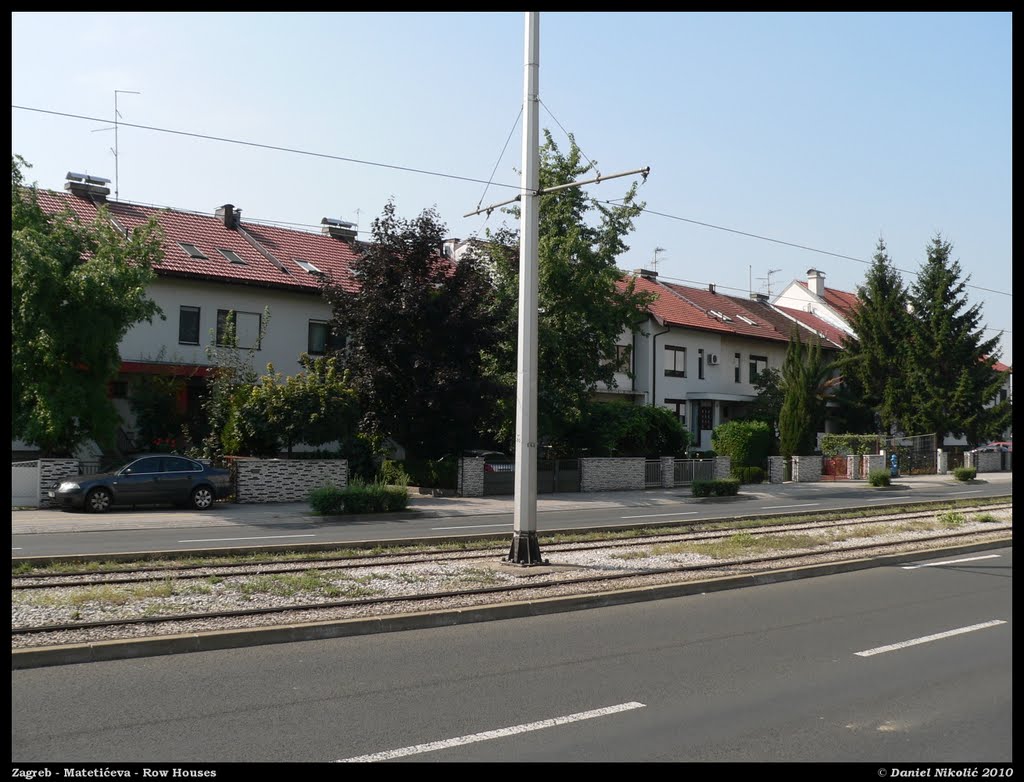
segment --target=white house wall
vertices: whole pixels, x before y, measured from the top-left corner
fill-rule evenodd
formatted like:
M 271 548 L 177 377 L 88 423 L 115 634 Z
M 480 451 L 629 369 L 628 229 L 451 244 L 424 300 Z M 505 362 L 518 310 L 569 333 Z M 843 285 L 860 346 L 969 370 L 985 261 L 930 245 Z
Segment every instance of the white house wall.
M 308 325 L 310 320 L 327 321 L 331 318 L 331 309 L 320 296 L 237 284 L 220 284 L 208 281 L 159 278 L 146 290 L 164 313 L 166 320 L 155 318 L 152 323 L 143 322 L 130 329 L 118 346 L 123 361 L 158 362 L 205 365 L 211 364 L 204 348 L 215 341 L 218 310 L 233 310 L 237 312 L 263 313 L 265 308 L 269 308 L 269 319 L 265 324 L 265 334 L 259 350 L 255 351 L 254 360 L 258 371 L 264 370 L 267 363 L 272 363 L 276 371 L 289 375 L 300 371 L 297 357 L 308 349 Z M 181 306 L 200 308 L 199 345 L 179 344 L 179 319 Z
M 853 334 L 848 323 L 807 289 L 797 282 L 792 282 L 772 301 L 773 305 L 809 312 L 848 334 Z

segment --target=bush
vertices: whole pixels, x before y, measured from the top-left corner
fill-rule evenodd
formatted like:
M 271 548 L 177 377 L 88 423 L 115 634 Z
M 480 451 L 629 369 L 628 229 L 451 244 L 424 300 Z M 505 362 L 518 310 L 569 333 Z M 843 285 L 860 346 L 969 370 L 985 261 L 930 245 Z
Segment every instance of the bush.
M 455 489 L 457 484 L 458 458 L 447 458 L 438 460 L 422 459 L 406 459 L 403 466 L 411 485 L 434 488 L 447 489 Z
M 974 480 L 978 470 L 974 467 L 960 467 L 954 468 L 953 473 L 955 478 L 960 481 L 965 481 Z
M 743 420 L 737 420 L 724 423 L 713 430 L 711 439 L 714 450 L 719 454 L 731 457 L 732 463 L 736 467 L 757 466 L 765 463 L 770 452 L 772 441 L 772 432 L 770 427 L 765 421 Z
M 883 469 L 870 470 L 868 478 L 870 485 L 876 487 L 891 486 L 890 471 Z
M 757 484 L 763 482 L 765 476 L 765 472 L 762 468 L 755 466 L 742 466 L 738 467 L 733 467 L 731 471 L 733 476 L 739 480 L 742 484 Z
M 343 491 L 331 485 L 315 489 L 310 496 L 310 504 L 314 512 L 320 515 L 355 514 L 382 512 L 395 512 L 403 510 L 407 507 L 408 497 L 405 487 L 384 485 L 379 483 L 367 483 L 355 477 Z
M 591 456 L 644 456 L 653 457 L 683 454 L 689 441 L 689 434 L 674 413 L 666 408 L 631 404 L 620 402 L 594 402 L 587 407 L 554 446 L 555 455 L 584 452 Z
M 377 478 L 378 483 L 386 485 L 407 487 L 410 482 L 410 477 L 406 472 L 401 462 L 388 460 L 383 460 L 378 471 Z
M 740 483 L 739 479 L 733 478 L 705 481 L 694 481 L 692 485 L 692 492 L 694 497 L 721 496 L 728 496 L 738 494 Z

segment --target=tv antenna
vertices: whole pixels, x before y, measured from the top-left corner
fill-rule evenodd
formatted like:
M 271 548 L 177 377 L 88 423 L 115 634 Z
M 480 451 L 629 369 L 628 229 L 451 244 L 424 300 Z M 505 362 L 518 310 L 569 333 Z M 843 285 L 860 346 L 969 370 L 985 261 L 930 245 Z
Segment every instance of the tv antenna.
M 97 129 L 91 132 L 107 131 L 112 129 L 115 133 L 115 142 L 114 147 L 110 149 L 115 159 L 115 201 L 119 200 L 119 171 L 118 138 L 118 120 L 121 116 L 118 110 L 118 94 L 143 94 L 140 92 L 114 89 L 114 126 Z
M 653 270 L 657 272 L 659 260 L 658 259 L 658 254 L 665 252 L 665 248 L 661 247 L 655 247 L 653 251 L 653 258 L 652 262 Z
M 767 272 L 767 276 L 757 278 L 760 280 L 765 281 L 766 284 L 767 294 L 770 298 L 771 295 L 770 282 L 772 275 L 781 271 L 781 269 L 771 269 Z

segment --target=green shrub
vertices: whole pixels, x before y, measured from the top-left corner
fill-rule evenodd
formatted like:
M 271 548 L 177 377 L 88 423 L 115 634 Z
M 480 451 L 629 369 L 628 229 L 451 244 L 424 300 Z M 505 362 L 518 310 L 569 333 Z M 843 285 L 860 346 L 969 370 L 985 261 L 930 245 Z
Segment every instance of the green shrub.
M 891 482 L 890 471 L 883 469 L 870 470 L 868 478 L 870 485 L 875 487 L 890 486 Z
M 736 420 L 723 423 L 713 430 L 711 441 L 716 453 L 730 457 L 734 467 L 756 466 L 764 464 L 770 452 L 772 441 L 772 430 L 767 422 L 752 420 Z
M 367 483 L 358 477 L 353 479 L 344 490 L 331 486 L 321 487 L 313 491 L 310 496 L 310 504 L 314 512 L 320 515 L 353 514 L 360 514 L 382 512 L 395 512 L 403 510 L 407 507 L 408 495 L 404 486 L 391 486 L 378 483 Z
M 416 486 L 446 489 L 455 489 L 457 484 L 458 464 L 458 459 L 452 458 L 434 460 L 426 459 L 406 459 L 403 466 L 409 478 L 409 483 Z
M 742 466 L 738 467 L 732 467 L 731 471 L 733 476 L 739 480 L 742 484 L 755 484 L 763 482 L 765 476 L 765 472 L 762 468 L 755 466 Z
M 962 513 L 950 511 L 938 514 L 937 517 L 938 521 L 944 526 L 951 527 L 957 527 L 961 526 L 966 522 L 966 518 Z
M 721 496 L 728 496 L 738 494 L 740 483 L 739 479 L 733 478 L 705 481 L 694 481 L 692 485 L 692 492 L 694 497 Z
M 410 477 L 406 472 L 401 462 L 388 460 L 383 460 L 378 471 L 377 480 L 380 484 L 407 487 L 410 482 Z
M 953 473 L 955 478 L 960 481 L 965 481 L 974 480 L 978 470 L 974 467 L 960 467 L 954 468 Z

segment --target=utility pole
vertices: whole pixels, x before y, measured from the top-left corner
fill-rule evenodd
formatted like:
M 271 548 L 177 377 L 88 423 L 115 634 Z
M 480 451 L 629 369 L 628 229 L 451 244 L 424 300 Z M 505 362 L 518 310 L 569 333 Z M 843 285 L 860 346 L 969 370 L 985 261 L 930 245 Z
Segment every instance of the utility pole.
M 95 130 L 92 132 L 104 131 L 113 129 L 115 133 L 115 144 L 111 151 L 115 158 L 115 201 L 119 200 L 119 157 L 118 153 L 119 149 L 118 140 L 118 121 L 121 115 L 118 110 L 118 94 L 142 94 L 140 91 L 114 90 L 115 97 L 114 116 L 114 126 Z
M 524 92 L 521 189 L 517 197 L 468 213 L 466 217 L 490 211 L 500 206 L 520 201 L 520 247 L 517 382 L 515 459 L 514 530 L 507 562 L 532 566 L 546 563 L 541 556 L 537 533 L 537 457 L 538 285 L 539 201 L 542 194 L 638 173 L 646 180 L 650 168 L 641 169 L 539 189 L 539 12 L 525 12 Z

